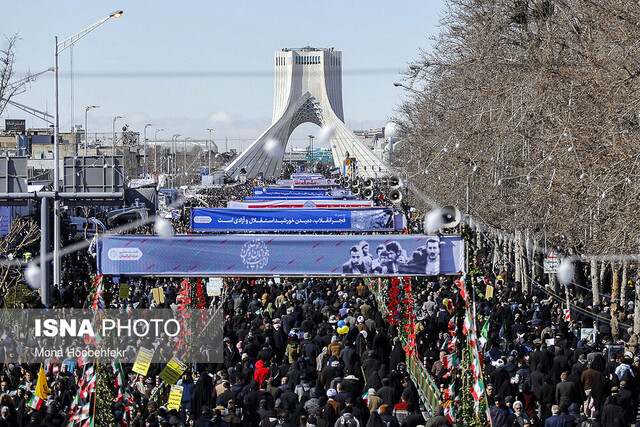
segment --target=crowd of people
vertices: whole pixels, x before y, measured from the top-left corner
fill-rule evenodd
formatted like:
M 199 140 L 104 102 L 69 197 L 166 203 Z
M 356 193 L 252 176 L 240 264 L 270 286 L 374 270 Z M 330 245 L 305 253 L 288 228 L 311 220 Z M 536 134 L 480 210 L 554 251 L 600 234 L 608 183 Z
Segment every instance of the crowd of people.
M 117 425 L 144 426 L 292 426 L 319 426 L 406 427 L 451 425 L 441 406 L 426 409 L 406 368 L 401 325 L 387 321 L 366 279 L 320 278 L 228 278 L 223 297 L 207 297 L 207 305 L 224 311 L 222 361 L 216 364 L 191 364 L 178 382 L 183 388 L 179 410 L 167 408 L 169 387 L 157 379 L 164 364 L 152 363 L 146 376 L 133 373 L 131 364 L 124 364 L 124 389 L 133 402 L 116 401 L 112 414 Z M 491 248 L 476 254 L 474 274 L 467 277 L 475 301 L 477 329 L 485 336 L 481 338 L 485 392 L 492 426 L 634 426 L 639 388 L 640 356 L 637 333 L 628 324 L 634 305 L 622 305 L 611 299 L 592 301 L 591 293 L 571 287 L 571 298 L 578 308 L 569 312 L 545 282 L 534 283 L 530 294 L 512 279 L 514 271 L 508 264 L 499 274 L 493 272 Z M 6 364 L 0 375 L 0 426 L 68 426 L 72 406 L 87 368 L 71 358 L 46 365 L 46 378 L 52 394 L 37 410 L 31 404 L 40 365 Z M 444 360 L 454 350 L 450 344 L 456 330 L 454 315 L 460 296 L 453 277 L 412 278 L 417 356 L 442 391 L 444 406 L 445 391 L 457 377 Z M 111 291 L 105 297 L 107 307 L 165 308 L 175 304 L 183 278 L 120 278 L 131 289 L 127 297 L 119 298 L 116 283 L 106 282 Z M 63 259 L 63 284 L 52 291 L 52 307 L 89 307 L 96 263 L 89 252 L 79 251 Z M 189 232 L 189 206 L 224 207 L 227 201 L 251 196 L 255 182 L 209 189 L 187 200 L 172 221 L 176 234 Z M 389 274 L 389 262 L 380 262 L 394 247 L 375 248 L 377 265 L 368 266 L 372 272 Z M 421 231 L 423 216 L 413 208 L 403 207 L 409 217 L 409 232 Z M 390 205 L 382 184 L 376 182 L 376 205 Z M 4 329 L 1 337 L 5 348 L 11 340 L 11 330 Z M 153 288 L 162 288 L 164 301 L 157 301 Z M 151 225 L 128 232 L 153 233 Z M 597 335 L 583 335 L 583 328 L 594 328 Z M 133 413 L 128 416 L 125 406 L 132 403 Z M 389 281 L 383 280 L 382 295 Z
M 571 300 L 576 306 L 567 313 L 566 303 L 553 292 L 548 283 L 534 283 L 532 293 L 524 292 L 521 283 L 512 281 L 514 268 L 509 266 L 496 275 L 487 259 L 479 253 L 476 274 L 471 280 L 477 311 L 477 331 L 484 328 L 483 347 L 484 382 L 492 426 L 623 426 L 636 425 L 640 368 L 639 338 L 632 325 L 633 304 L 622 307 L 609 297 L 593 302 L 591 292 L 579 292 L 574 286 L 571 290 Z M 459 290 L 452 280 L 441 279 L 421 288 L 415 295 L 418 314 L 416 341 L 418 351 L 436 382 L 445 390 L 451 385 L 452 371 L 445 368 L 443 360 L 450 353 L 446 345 L 452 337 L 452 318 L 455 312 L 447 308 L 447 301 L 455 301 Z M 488 298 L 484 296 L 490 287 L 493 294 Z M 631 324 L 625 324 L 626 319 L 631 319 Z

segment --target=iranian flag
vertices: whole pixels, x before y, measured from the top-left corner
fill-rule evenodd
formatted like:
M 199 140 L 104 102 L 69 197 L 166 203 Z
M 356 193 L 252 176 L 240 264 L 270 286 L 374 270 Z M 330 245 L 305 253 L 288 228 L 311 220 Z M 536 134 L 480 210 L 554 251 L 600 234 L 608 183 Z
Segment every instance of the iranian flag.
M 43 400 L 37 396 L 36 396 L 34 392 L 28 402 L 28 406 L 34 409 L 38 410 L 42 407 Z
M 455 418 L 454 407 L 453 403 L 452 403 L 445 408 L 444 409 L 444 414 L 449 421 L 450 423 L 454 424 L 455 422 Z
M 478 354 L 477 351 L 472 351 L 471 354 L 471 360 L 470 367 L 473 373 L 473 374 L 476 379 L 480 377 L 482 373 L 482 369 L 480 359 Z
M 81 414 L 80 416 L 80 420 L 85 420 L 83 419 L 89 418 L 90 414 L 90 403 L 86 403 L 82 408 Z
M 481 330 L 481 335 L 484 339 L 486 342 L 488 339 L 488 335 L 490 323 L 490 318 L 487 318 L 487 319 L 482 329 Z
M 74 427 L 75 423 L 80 420 L 80 414 L 78 410 L 73 413 L 73 414 L 70 418 L 67 427 Z
M 471 388 L 471 393 L 473 397 L 475 402 L 477 402 L 480 400 L 484 393 L 484 387 L 481 380 L 477 380 Z
M 473 319 L 471 314 L 467 312 L 464 319 L 463 326 L 463 334 L 467 334 L 471 331 L 473 330 Z
M 455 354 L 451 354 L 449 355 L 444 357 L 442 361 L 443 363 L 443 368 L 446 369 L 452 369 L 454 366 L 456 360 L 456 356 Z
M 455 394 L 454 391 L 455 384 L 452 384 L 444 390 L 443 396 L 443 400 L 446 400 L 453 399 Z

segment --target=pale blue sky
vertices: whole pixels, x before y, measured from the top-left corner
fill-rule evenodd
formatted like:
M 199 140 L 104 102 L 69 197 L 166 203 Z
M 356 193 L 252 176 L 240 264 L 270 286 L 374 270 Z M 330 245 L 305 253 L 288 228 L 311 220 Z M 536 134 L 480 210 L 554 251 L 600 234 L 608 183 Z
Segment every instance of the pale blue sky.
M 152 137 L 154 128 L 165 128 L 158 138 L 168 138 L 175 132 L 196 139 L 208 139 L 208 128 L 214 128 L 214 138 L 220 145 L 228 136 L 230 148 L 240 148 L 242 138 L 246 145 L 270 125 L 273 105 L 273 53 L 285 47 L 332 47 L 343 52 L 343 97 L 346 124 L 353 129 L 370 128 L 384 125 L 404 96 L 402 90 L 392 85 L 401 78 L 398 73 L 418 57 L 421 48 L 428 49 L 431 37 L 438 32 L 437 22 L 444 11 L 444 0 L 354 1 L 190 1 L 182 3 L 144 0 L 132 2 L 45 1 L 41 0 L 13 1 L 0 0 L 3 17 L 1 31 L 6 36 L 19 33 L 21 40 L 17 46 L 15 67 L 19 79 L 28 70 L 34 73 L 53 66 L 54 35 L 61 40 L 99 20 L 114 10 L 124 9 L 124 16 L 108 21 L 74 46 L 74 123 L 84 124 L 84 106 L 93 104 L 102 107 L 89 112 L 89 132 L 98 131 L 110 132 L 113 115 L 126 116 L 117 122 L 119 129 L 124 123 L 141 132 L 145 123 L 153 123 L 146 136 Z M 29 85 L 28 91 L 13 99 L 18 102 L 54 113 L 53 72 Z M 71 127 L 70 54 L 67 50 L 59 58 L 61 128 L 67 131 Z M 26 118 L 28 126 L 41 127 L 46 123 L 10 107 L 1 118 Z M 302 146 L 307 133 L 318 133 L 315 124 L 297 128 L 292 138 L 294 146 Z

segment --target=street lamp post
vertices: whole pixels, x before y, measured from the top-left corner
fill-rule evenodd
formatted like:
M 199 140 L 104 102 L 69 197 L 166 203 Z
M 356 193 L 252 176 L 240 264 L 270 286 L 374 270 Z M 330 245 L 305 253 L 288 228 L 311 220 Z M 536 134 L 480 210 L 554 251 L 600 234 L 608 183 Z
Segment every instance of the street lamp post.
M 157 165 L 157 133 L 165 130 L 161 128 L 162 129 L 157 129 L 155 130 L 154 145 L 154 172 L 158 172 Z
M 88 118 L 88 112 L 90 109 L 99 108 L 99 106 L 91 105 L 85 107 L 84 124 L 85 122 L 84 129 L 85 136 L 84 147 L 84 154 L 85 158 L 87 156 L 88 142 L 88 121 L 87 116 Z
M 176 141 L 179 136 L 182 136 L 179 134 L 174 134 L 172 137 L 172 152 L 171 173 L 171 177 L 172 187 L 175 187 L 175 175 L 177 171 L 176 164 Z
M 144 160 L 143 173 L 143 177 L 146 177 L 147 171 L 147 142 L 146 131 L 147 127 L 152 126 L 152 123 L 147 123 L 149 124 L 145 124 L 143 133 L 144 135 Z
M 115 124 L 118 118 L 124 118 L 121 116 L 114 116 L 112 122 L 112 156 L 115 157 L 116 155 L 116 139 Z
M 119 18 L 124 13 L 121 10 L 113 12 L 108 16 L 62 41 L 58 43 L 58 36 L 53 37 L 55 46 L 54 53 L 55 81 L 54 85 L 55 89 L 54 95 L 55 99 L 54 140 L 54 191 L 57 195 L 60 189 L 59 153 L 59 76 L 58 57 L 60 53 L 69 48 L 80 39 L 112 17 Z M 59 285 L 61 277 L 61 263 L 60 246 L 61 242 L 60 217 L 60 199 L 56 196 L 54 200 L 54 244 L 53 250 L 54 284 Z M 49 289 L 42 289 L 44 303 L 49 305 Z M 41 255 L 43 262 L 47 262 Z
M 208 172 L 210 176 L 211 174 L 211 149 L 212 137 L 212 133 L 213 129 L 212 128 L 208 128 L 209 133 L 208 150 Z
M 309 164 L 310 171 L 313 166 L 313 155 L 314 157 L 313 149 L 313 145 L 314 135 L 308 135 L 310 142 L 310 152 L 311 150 L 310 165 Z
M 186 186 L 187 177 L 186 179 L 187 173 L 187 140 L 192 139 L 189 137 L 185 137 L 184 140 L 184 173 L 185 179 L 184 177 L 185 183 Z

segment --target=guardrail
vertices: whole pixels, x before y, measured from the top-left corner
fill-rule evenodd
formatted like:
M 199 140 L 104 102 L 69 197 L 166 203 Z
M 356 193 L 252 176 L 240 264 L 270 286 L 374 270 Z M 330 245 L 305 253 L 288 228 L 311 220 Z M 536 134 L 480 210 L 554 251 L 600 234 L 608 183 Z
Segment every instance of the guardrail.
M 419 394 L 428 412 L 432 413 L 435 408 L 441 401 L 441 393 L 439 388 L 429 373 L 423 362 L 415 355 L 407 355 L 406 360 L 407 370 L 418 391 Z M 384 318 L 387 314 L 387 309 L 378 281 L 369 279 L 368 286 L 370 290 L 375 296 L 378 307 Z M 400 339 L 403 346 L 407 345 L 407 338 L 404 332 L 404 328 L 400 326 Z

